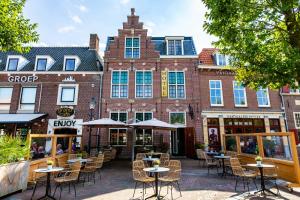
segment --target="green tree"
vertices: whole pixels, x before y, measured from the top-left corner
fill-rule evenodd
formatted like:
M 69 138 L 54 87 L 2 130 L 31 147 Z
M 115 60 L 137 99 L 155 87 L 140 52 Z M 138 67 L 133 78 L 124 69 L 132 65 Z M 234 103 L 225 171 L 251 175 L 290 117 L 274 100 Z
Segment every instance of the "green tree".
M 38 34 L 35 30 L 38 24 L 31 24 L 29 19 L 25 19 L 22 13 L 26 0 L 0 0 L 0 51 L 16 51 L 21 53 L 29 50 L 29 47 L 22 46 L 31 42 L 38 42 Z
M 237 76 L 236 78 L 244 84 L 253 88 L 264 87 L 279 88 L 287 84 L 295 88 L 295 81 L 300 82 L 300 17 L 299 12 L 300 8 L 300 4 L 298 0 L 202 0 L 208 9 L 204 26 L 205 30 L 210 34 L 217 36 L 217 40 L 214 44 L 221 52 L 230 56 L 230 67 L 236 70 Z

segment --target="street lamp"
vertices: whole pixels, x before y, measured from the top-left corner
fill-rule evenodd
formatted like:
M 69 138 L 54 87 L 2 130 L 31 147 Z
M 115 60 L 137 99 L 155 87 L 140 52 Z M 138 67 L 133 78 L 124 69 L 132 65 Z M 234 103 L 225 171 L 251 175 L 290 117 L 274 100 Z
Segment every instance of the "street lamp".
M 94 117 L 94 113 L 93 112 L 96 106 L 96 101 L 94 97 L 92 97 L 90 102 L 89 105 L 89 112 L 90 110 L 89 116 L 89 120 L 92 121 Z M 88 151 L 90 155 L 91 147 L 91 133 L 92 129 L 93 128 L 89 127 L 89 134 L 88 147 Z

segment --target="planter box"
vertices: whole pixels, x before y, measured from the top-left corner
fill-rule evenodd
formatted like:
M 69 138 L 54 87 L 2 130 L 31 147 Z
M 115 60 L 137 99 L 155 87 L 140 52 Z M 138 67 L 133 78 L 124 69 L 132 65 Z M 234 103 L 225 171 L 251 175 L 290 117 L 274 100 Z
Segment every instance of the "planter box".
M 26 190 L 27 186 L 27 182 L 29 169 L 29 162 L 27 161 L 21 161 L 23 162 L 12 163 L 1 165 L 0 166 L 0 198 L 3 196 L 7 195 L 20 190 Z

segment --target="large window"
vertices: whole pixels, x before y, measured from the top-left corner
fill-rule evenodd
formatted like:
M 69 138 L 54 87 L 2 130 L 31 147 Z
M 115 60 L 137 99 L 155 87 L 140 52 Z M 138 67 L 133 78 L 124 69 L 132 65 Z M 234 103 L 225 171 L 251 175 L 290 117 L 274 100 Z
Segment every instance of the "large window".
M 182 40 L 168 40 L 168 55 L 183 55 Z
M 256 136 L 241 136 L 240 138 L 240 142 L 241 152 L 247 154 L 249 154 L 258 155 L 259 151 L 258 147 L 257 138 Z
M 214 55 L 215 63 L 216 65 L 220 66 L 224 66 L 229 64 L 228 60 L 228 56 L 221 54 L 216 54 Z
M 153 139 L 152 129 L 136 129 L 136 145 L 152 145 Z M 137 122 L 139 121 L 143 121 L 152 119 L 152 112 L 139 112 L 135 113 L 135 118 Z
M 265 128 L 264 119 L 260 119 L 242 118 L 225 118 L 224 120 L 225 130 L 225 134 L 242 133 L 260 133 L 265 132 Z
M 57 105 L 77 105 L 78 95 L 78 84 L 62 84 L 60 85 L 59 86 L 57 102 Z
M 128 96 L 128 71 L 113 71 L 112 74 L 111 97 L 114 98 L 127 98 Z
M 29 110 L 33 111 L 35 107 L 36 92 L 37 88 L 35 87 L 22 87 L 21 94 L 21 96 L 19 108 L 21 110 Z
M 233 81 L 233 88 L 234 100 L 235 106 L 240 107 L 246 107 L 247 105 L 246 92 L 245 87 L 240 84 L 239 82 L 235 81 Z
M 295 127 L 298 129 L 300 129 L 300 112 L 294 112 L 294 117 Z
M 133 58 L 135 59 L 140 57 L 140 38 L 136 37 L 131 37 L 133 38 L 126 38 L 125 45 L 125 58 Z
M 9 58 L 8 62 L 7 71 L 17 71 L 19 59 L 17 58 Z
M 75 71 L 75 65 L 76 59 L 74 58 L 66 58 L 65 61 L 65 71 Z
M 186 114 L 185 112 L 171 112 L 170 115 L 170 123 L 173 124 L 181 124 L 185 125 L 186 123 L 186 118 L 185 120 Z
M 47 58 L 38 58 L 37 61 L 36 66 L 36 70 L 39 71 L 46 71 L 47 62 Z
M 275 158 L 279 159 L 292 160 L 289 138 L 286 136 L 263 136 L 262 138 L 263 142 L 264 156 L 270 158 Z
M 269 107 L 270 105 L 269 95 L 268 90 L 267 88 L 261 88 L 256 92 L 258 104 L 259 107 Z
M 11 87 L 0 87 L 0 110 L 9 111 L 10 107 L 11 100 L 13 88 Z
M 222 84 L 221 80 L 211 80 L 209 81 L 210 93 L 210 100 L 211 106 L 223 106 L 223 99 L 222 88 Z
M 139 98 L 151 98 L 152 96 L 152 71 L 137 71 L 136 74 L 136 97 Z
M 110 130 L 109 128 L 110 136 L 110 144 L 113 145 L 126 145 L 127 143 L 127 129 L 121 128 L 122 129 L 111 128 Z M 126 122 L 127 120 L 127 113 L 125 112 L 111 112 L 110 115 L 111 119 L 116 120 L 114 121 L 119 121 Z
M 180 99 L 185 98 L 185 76 L 184 72 L 169 72 L 168 80 L 169 88 L 169 98 L 176 99 Z

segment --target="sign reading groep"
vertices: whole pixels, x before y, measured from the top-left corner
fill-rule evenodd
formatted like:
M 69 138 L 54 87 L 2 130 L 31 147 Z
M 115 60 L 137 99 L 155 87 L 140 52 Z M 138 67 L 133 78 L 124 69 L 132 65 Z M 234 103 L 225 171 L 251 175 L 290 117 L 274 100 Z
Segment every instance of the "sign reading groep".
M 27 76 L 23 75 L 25 76 L 14 75 L 12 76 L 8 76 L 8 82 L 14 82 L 27 83 L 31 83 L 36 81 L 37 79 L 38 81 L 38 76 L 31 75 Z

